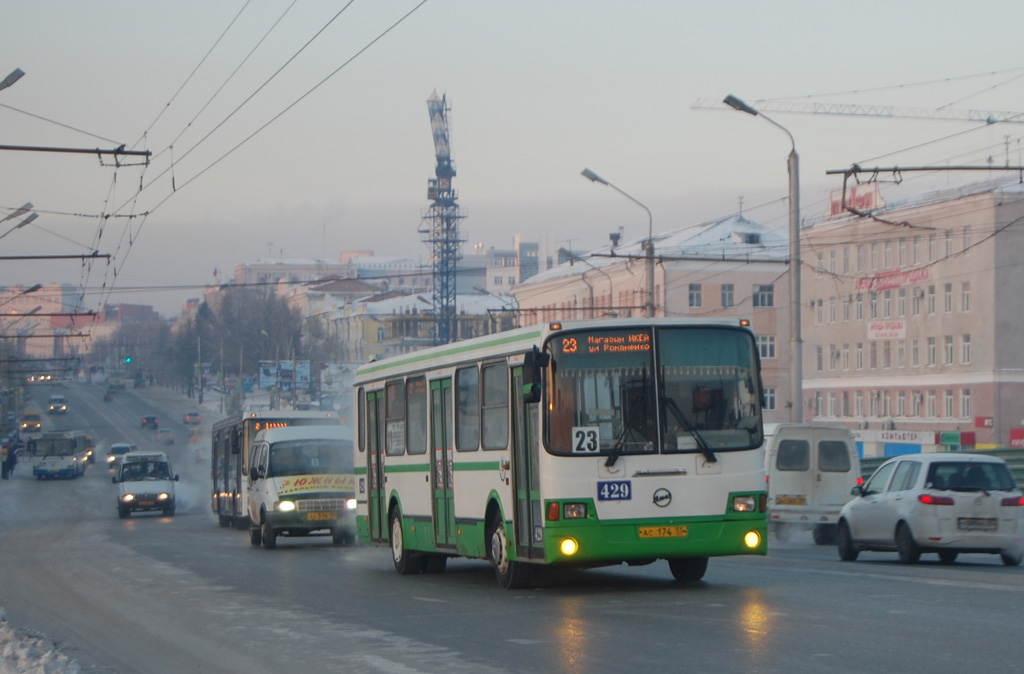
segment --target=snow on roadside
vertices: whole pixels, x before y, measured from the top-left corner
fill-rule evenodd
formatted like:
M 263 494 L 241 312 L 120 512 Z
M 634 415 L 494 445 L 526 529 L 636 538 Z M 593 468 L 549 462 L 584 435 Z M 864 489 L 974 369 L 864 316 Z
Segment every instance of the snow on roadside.
M 7 622 L 4 610 L 0 607 L 0 674 L 79 674 L 80 668 L 77 662 L 60 653 L 56 646 L 41 635 L 14 628 Z

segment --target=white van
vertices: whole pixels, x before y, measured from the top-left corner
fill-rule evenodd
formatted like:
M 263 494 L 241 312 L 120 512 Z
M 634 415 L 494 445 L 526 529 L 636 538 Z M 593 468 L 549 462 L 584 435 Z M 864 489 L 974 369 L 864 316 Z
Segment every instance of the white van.
M 175 511 L 175 483 L 180 478 L 172 473 L 165 453 L 150 451 L 130 451 L 121 455 L 120 467 L 111 479 L 118 487 L 117 504 L 119 517 L 126 518 L 134 511 L 162 511 L 165 516 L 173 516 Z
M 339 426 L 294 426 L 268 429 L 257 433 L 250 451 L 250 471 L 248 477 L 250 532 L 251 545 L 274 549 L 278 535 L 303 536 L 315 532 L 329 533 L 336 544 L 355 541 L 355 485 L 353 445 L 350 432 Z
M 834 544 L 838 516 L 845 503 L 851 499 L 851 489 L 862 482 L 860 462 L 852 434 L 847 427 L 806 424 L 765 424 L 765 454 L 768 496 L 768 512 L 769 526 L 781 540 L 786 540 L 793 530 L 812 530 L 814 541 L 820 545 Z

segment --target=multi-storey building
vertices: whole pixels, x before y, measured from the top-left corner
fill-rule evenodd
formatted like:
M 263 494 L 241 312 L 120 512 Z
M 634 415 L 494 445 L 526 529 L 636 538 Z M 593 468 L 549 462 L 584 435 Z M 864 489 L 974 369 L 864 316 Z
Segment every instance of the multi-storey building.
M 1020 184 L 1001 186 L 988 183 L 926 195 L 873 211 L 874 217 L 846 217 L 802 230 L 803 270 L 804 402 L 815 422 L 839 422 L 854 428 L 867 456 L 953 446 L 984 447 L 1024 442 L 1024 266 L 1020 261 L 1024 245 L 1024 189 Z

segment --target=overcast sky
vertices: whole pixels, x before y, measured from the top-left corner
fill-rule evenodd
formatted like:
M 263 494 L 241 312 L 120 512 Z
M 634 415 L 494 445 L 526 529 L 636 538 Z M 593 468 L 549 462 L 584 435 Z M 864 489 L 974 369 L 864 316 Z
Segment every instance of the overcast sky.
M 336 259 L 340 249 L 357 248 L 426 260 L 428 250 L 417 233 L 435 160 L 426 100 L 433 90 L 448 95 L 452 146 L 467 244 L 508 247 L 515 232 L 552 234 L 579 251 L 600 246 L 621 226 L 627 240 L 646 235 L 647 214 L 623 197 L 578 175 L 587 166 L 651 208 L 657 232 L 735 213 L 741 200 L 746 216 L 785 228 L 787 136 L 764 121 L 737 112 L 690 109 L 696 98 L 718 101 L 731 93 L 751 103 L 785 100 L 1024 111 L 1024 68 L 1015 56 L 1024 14 L 1020 0 L 988 2 L 978 8 L 943 0 L 860 3 L 648 0 L 375 0 L 336 1 L 186 0 L 171 2 L 35 0 L 5 4 L 0 78 L 19 66 L 27 75 L 1 94 L 0 144 L 152 150 L 149 167 L 101 165 L 97 156 L 0 151 L 0 218 L 30 200 L 41 217 L 0 240 L 0 255 L 81 254 L 94 250 L 114 257 L 84 270 L 78 261 L 2 262 L 0 283 L 84 282 L 90 309 L 104 301 L 149 303 L 170 315 L 201 286 L 229 274 L 240 263 L 268 257 Z M 801 157 L 802 209 L 818 214 L 842 179 L 824 173 L 856 162 L 880 166 L 1019 161 L 1023 125 L 832 117 L 771 113 L 794 136 Z

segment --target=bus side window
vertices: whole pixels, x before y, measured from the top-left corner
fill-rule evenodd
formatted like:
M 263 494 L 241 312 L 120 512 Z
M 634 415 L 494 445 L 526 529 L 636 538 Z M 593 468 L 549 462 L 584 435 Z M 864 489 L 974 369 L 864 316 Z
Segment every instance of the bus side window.
M 483 367 L 482 429 L 483 429 L 482 445 L 484 449 L 504 449 L 508 447 L 509 431 L 508 414 L 509 398 L 508 367 L 506 361 L 488 364 Z
M 456 450 L 461 451 L 474 451 L 479 448 L 480 440 L 480 405 L 479 372 L 475 366 L 459 368 L 456 372 L 456 394 L 457 398 L 456 433 Z

